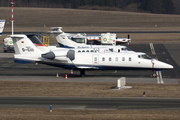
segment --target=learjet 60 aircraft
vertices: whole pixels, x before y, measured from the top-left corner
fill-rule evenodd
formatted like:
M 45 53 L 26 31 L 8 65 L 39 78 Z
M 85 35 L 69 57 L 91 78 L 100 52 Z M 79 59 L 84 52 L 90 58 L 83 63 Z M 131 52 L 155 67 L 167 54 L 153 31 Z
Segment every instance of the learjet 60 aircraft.
M 0 20 L 0 36 L 1 36 L 4 28 L 5 22 L 5 20 Z
M 108 51 L 110 52 L 103 52 L 95 51 L 92 49 L 84 49 L 80 48 L 80 49 L 76 48 L 72 49 L 62 48 L 57 48 L 49 50 L 47 49 L 46 51 L 38 49 L 36 45 L 25 35 L 21 34 L 22 35 L 10 35 L 10 36 L 13 40 L 15 52 L 14 57 L 14 62 L 19 63 L 32 63 L 32 62 L 44 64 L 52 66 L 59 67 L 67 69 L 77 69 L 81 70 L 81 76 L 85 75 L 85 70 L 89 69 L 98 70 L 164 70 L 171 69 L 174 67 L 173 66 L 163 62 L 153 59 L 144 53 L 133 52 L 131 53 L 119 52 L 121 53 L 114 52 Z M 45 46 L 40 46 L 43 47 L 47 47 Z M 101 49 L 100 47 L 99 50 Z

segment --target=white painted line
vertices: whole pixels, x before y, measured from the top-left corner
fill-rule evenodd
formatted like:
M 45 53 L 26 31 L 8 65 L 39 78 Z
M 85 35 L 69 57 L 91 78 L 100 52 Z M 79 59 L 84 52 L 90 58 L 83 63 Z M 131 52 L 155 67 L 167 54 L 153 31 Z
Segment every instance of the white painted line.
M 156 55 L 154 54 L 156 54 L 155 51 L 153 44 L 154 43 L 149 43 L 152 54 Z
M 164 84 L 164 81 L 163 80 L 161 71 L 159 71 L 160 83 L 163 84 Z
M 156 73 L 157 77 L 156 75 L 157 78 L 157 83 L 160 84 L 159 75 L 157 70 Z

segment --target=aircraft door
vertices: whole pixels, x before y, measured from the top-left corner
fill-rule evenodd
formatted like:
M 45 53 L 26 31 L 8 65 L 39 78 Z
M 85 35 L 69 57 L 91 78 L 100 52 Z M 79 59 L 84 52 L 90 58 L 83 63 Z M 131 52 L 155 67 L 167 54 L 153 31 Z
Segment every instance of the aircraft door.
M 99 60 L 98 55 L 93 55 L 93 56 L 92 60 L 93 64 L 99 64 Z

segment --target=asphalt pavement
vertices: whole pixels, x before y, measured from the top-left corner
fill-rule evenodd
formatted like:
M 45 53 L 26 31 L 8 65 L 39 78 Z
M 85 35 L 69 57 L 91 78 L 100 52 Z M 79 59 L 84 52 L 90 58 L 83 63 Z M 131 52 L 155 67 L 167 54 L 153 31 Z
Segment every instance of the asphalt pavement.
M 81 97 L 0 97 L 0 107 L 3 108 L 50 108 L 51 104 L 53 109 L 117 109 L 122 110 L 120 109 L 133 110 L 180 110 L 180 99 L 160 98 L 148 98 L 144 97 L 134 98 L 99 98 Z

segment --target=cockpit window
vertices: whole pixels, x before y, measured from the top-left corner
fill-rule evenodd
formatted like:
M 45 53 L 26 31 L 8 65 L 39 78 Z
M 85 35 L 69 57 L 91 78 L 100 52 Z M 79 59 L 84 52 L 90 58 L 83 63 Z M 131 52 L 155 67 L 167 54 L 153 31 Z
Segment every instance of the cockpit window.
M 129 48 L 125 47 L 120 49 L 123 51 L 133 51 Z
M 128 51 L 132 51 L 130 48 L 126 47 L 127 52 Z
M 125 48 L 121 48 L 122 51 L 126 51 L 126 49 Z
M 110 48 L 109 51 L 113 52 L 113 48 Z
M 139 58 L 148 59 L 153 59 L 151 57 L 145 54 L 143 55 L 138 55 Z

